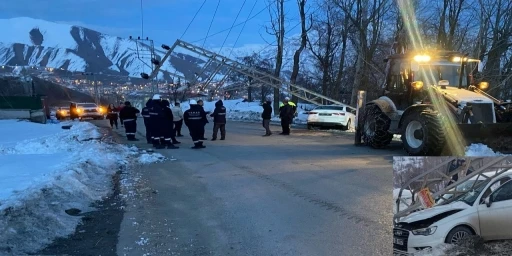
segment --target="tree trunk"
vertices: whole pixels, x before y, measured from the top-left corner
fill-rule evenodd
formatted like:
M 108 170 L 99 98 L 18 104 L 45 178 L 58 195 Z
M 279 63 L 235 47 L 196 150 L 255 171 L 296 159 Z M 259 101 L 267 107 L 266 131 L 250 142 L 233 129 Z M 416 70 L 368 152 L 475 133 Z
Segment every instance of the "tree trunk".
M 290 79 L 290 83 L 292 84 L 296 84 L 296 81 L 299 73 L 300 61 L 300 56 L 302 52 L 306 46 L 307 42 L 307 33 L 308 31 L 306 27 L 306 21 L 305 8 L 306 0 L 297 0 L 301 21 L 301 41 L 299 48 L 295 51 L 293 59 L 293 64 L 292 73 Z M 292 102 L 298 104 L 298 97 L 294 95 L 292 95 Z M 290 88 L 291 92 L 292 88 Z
M 278 18 L 277 23 L 278 21 L 278 31 L 275 31 L 277 42 L 276 67 L 275 67 L 274 76 L 278 78 L 280 77 L 283 61 L 284 44 L 285 24 L 284 4 L 284 0 L 277 0 Z M 274 114 L 278 115 L 279 111 L 280 93 L 280 88 L 283 85 L 281 83 L 277 85 L 279 88 L 274 88 Z

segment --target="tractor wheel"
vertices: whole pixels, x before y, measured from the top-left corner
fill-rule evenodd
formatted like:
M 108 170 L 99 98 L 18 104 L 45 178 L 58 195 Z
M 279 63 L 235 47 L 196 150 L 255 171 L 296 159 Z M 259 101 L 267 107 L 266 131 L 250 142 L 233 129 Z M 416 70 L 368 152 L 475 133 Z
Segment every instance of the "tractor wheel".
M 422 110 L 424 111 L 411 113 L 403 119 L 402 132 L 401 137 L 405 151 L 412 156 L 439 156 L 442 152 L 446 141 L 445 132 L 442 126 L 438 112 L 430 110 Z
M 364 123 L 363 128 L 363 132 L 362 136 L 365 144 L 374 148 L 379 149 L 389 145 L 394 135 L 388 132 L 391 121 L 387 115 L 381 111 L 379 107 L 375 105 L 371 105 L 366 108 L 365 115 Z

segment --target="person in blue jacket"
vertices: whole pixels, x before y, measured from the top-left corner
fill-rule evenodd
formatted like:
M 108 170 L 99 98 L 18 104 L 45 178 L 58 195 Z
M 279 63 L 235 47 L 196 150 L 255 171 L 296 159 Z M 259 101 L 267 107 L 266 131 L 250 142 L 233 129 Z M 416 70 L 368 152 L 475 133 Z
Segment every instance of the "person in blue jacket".
M 204 128 L 207 122 L 206 112 L 204 110 L 195 100 L 190 100 L 189 104 L 191 108 L 184 112 L 184 121 L 190 132 L 194 145 L 192 148 L 195 149 L 205 148 L 206 146 L 203 145 L 203 138 L 205 130 Z

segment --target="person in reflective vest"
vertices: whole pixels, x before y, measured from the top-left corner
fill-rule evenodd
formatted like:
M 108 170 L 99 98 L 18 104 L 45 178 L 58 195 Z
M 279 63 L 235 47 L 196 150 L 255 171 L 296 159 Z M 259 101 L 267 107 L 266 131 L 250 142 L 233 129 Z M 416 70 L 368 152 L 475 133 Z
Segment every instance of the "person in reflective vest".
M 144 120 L 144 123 L 146 131 L 146 139 L 148 144 L 152 144 L 153 143 L 151 135 L 151 121 L 150 111 L 151 103 L 152 99 L 149 99 L 146 103 L 144 108 L 142 109 L 141 114 Z
M 140 112 L 139 110 L 132 106 L 131 107 L 131 102 L 127 101 L 123 104 L 126 105 L 121 110 L 119 114 L 120 118 L 123 120 L 125 128 L 126 135 L 128 140 L 131 141 L 137 141 L 139 140 L 135 138 L 136 130 L 136 122 L 137 116 Z
M 165 139 L 163 133 L 163 128 L 164 116 L 163 109 L 161 101 L 161 97 L 159 94 L 155 94 L 152 99 L 149 110 L 150 120 L 150 129 L 151 137 L 153 142 L 153 146 L 157 149 L 162 149 L 166 147 L 165 143 Z
M 189 104 L 191 108 L 184 112 L 184 124 L 188 127 L 191 136 L 194 143 L 193 149 L 206 148 L 203 144 L 203 138 L 205 130 L 204 128 L 206 123 L 207 123 L 207 119 L 206 114 L 203 108 L 194 100 L 190 100 Z

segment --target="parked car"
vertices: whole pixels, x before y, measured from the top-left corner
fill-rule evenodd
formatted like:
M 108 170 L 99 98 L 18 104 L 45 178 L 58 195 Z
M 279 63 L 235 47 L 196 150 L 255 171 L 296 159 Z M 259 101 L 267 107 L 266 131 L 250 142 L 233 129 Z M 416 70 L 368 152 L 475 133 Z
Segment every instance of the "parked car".
M 59 107 L 56 111 L 55 115 L 58 121 L 59 120 L 64 120 L 68 118 L 70 118 L 70 108 L 68 107 Z
M 106 109 L 103 108 L 94 103 L 76 103 L 72 102 L 70 106 L 71 113 L 70 114 L 72 119 L 78 118 L 81 120 L 87 118 L 91 118 L 97 120 L 104 119 L 106 114 Z
M 421 250 L 432 248 L 443 243 L 456 244 L 464 238 L 471 235 L 479 235 L 484 241 L 497 240 L 507 240 L 512 239 L 512 223 L 511 219 L 512 213 L 512 169 L 493 178 L 482 181 L 478 180 L 476 185 L 472 190 L 458 196 L 451 202 L 446 201 L 431 208 L 415 212 L 405 217 L 401 218 L 394 228 L 393 233 L 393 246 L 395 255 L 401 255 L 415 253 Z M 471 180 L 467 183 L 475 183 L 475 179 Z
M 347 106 L 337 105 L 327 105 L 323 106 L 319 106 L 311 111 L 307 112 L 308 116 L 307 121 L 307 125 L 308 129 L 312 129 L 316 127 L 325 127 L 340 128 L 343 130 L 347 130 L 353 127 L 355 117 L 356 110 L 352 108 Z

